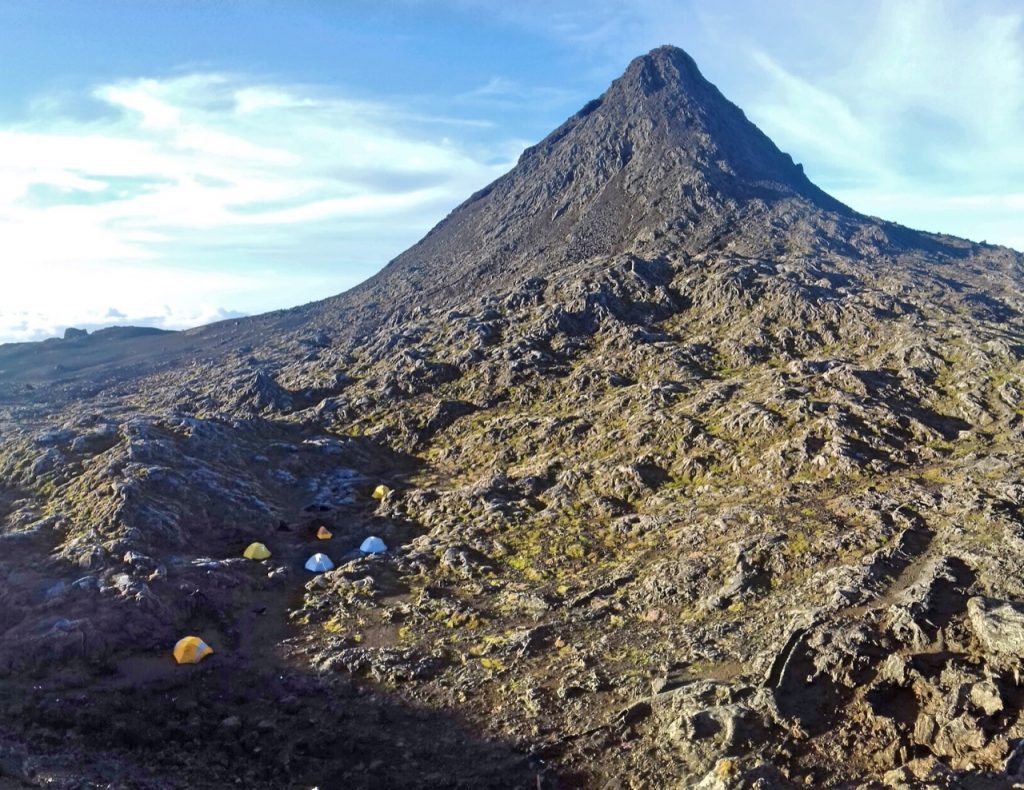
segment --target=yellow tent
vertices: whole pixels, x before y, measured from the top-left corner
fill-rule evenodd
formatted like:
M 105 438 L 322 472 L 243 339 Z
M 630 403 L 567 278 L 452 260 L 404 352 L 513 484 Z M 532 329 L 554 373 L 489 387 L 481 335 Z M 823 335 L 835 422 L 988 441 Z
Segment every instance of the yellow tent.
M 388 486 L 381 484 L 373 490 L 372 497 L 375 499 L 383 499 L 391 490 Z
M 178 664 L 196 664 L 214 652 L 201 638 L 194 636 L 187 636 L 177 642 L 173 650 L 173 654 L 175 659 Z
M 254 560 L 263 560 L 270 557 L 271 553 L 267 547 L 262 543 L 254 542 L 247 547 L 242 555 L 247 559 Z
M 333 534 L 324 526 L 320 526 L 315 536 L 320 540 L 328 540 L 332 538 Z

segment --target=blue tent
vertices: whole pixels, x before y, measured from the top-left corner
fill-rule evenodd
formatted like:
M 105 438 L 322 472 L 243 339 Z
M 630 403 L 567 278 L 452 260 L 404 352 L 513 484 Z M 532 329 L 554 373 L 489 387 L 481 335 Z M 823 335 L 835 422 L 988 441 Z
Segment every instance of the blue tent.
M 332 570 L 335 566 L 328 556 L 322 553 L 316 553 L 309 558 L 305 564 L 305 569 L 309 571 L 318 573 Z
M 364 540 L 360 547 L 360 551 L 367 554 L 376 553 L 382 553 L 387 551 L 387 546 L 379 537 L 371 536 Z

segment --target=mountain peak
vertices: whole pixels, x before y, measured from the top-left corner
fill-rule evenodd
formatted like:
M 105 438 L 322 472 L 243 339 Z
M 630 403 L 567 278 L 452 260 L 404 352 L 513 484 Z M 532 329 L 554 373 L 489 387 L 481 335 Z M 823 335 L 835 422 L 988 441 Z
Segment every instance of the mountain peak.
M 524 151 L 514 169 L 474 195 L 414 246 L 363 286 L 370 289 L 386 281 L 391 292 L 418 292 L 427 287 L 459 290 L 475 279 L 517 276 L 543 258 L 549 265 L 636 250 L 639 241 L 664 232 L 708 238 L 721 230 L 738 211 L 750 204 L 799 199 L 822 210 L 847 211 L 844 206 L 814 186 L 788 155 L 782 152 L 702 75 L 693 59 L 678 47 L 663 46 L 633 60 L 602 96 L 588 103 L 542 141 Z
M 600 100 L 608 118 L 626 126 L 638 119 L 646 119 L 654 123 L 657 132 L 649 139 L 662 153 L 675 152 L 692 171 L 689 176 L 699 176 L 728 199 L 798 195 L 829 209 L 838 209 L 842 206 L 813 185 L 789 155 L 784 153 L 704 76 L 693 59 L 682 48 L 664 45 L 634 59 L 621 77 L 615 80 Z
M 622 76 L 617 82 L 631 83 L 650 93 L 669 87 L 678 88 L 692 83 L 707 84 L 694 60 L 683 50 L 672 45 L 663 45 L 633 59 Z

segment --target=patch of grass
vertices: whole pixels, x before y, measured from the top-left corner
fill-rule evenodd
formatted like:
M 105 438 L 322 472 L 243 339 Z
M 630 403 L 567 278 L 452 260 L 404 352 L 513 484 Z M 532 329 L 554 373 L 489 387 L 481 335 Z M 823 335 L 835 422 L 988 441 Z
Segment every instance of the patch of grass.
M 501 659 L 490 657 L 485 657 L 480 660 L 481 667 L 489 670 L 494 673 L 501 672 L 506 669 L 506 664 Z

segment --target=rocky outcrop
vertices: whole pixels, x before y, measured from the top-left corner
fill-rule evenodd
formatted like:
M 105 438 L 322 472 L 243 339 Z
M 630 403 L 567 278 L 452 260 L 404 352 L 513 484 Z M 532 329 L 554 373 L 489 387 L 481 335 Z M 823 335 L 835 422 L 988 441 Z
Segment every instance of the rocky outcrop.
M 981 597 L 974 597 L 967 602 L 967 610 L 972 628 L 979 641 L 987 651 L 998 654 L 1005 654 L 1019 657 L 1024 655 L 1024 605 L 1007 602 L 992 601 Z

